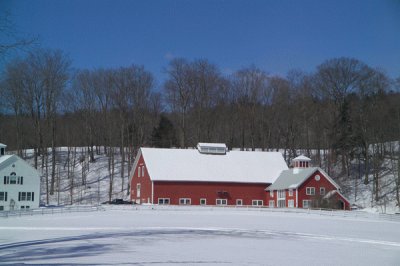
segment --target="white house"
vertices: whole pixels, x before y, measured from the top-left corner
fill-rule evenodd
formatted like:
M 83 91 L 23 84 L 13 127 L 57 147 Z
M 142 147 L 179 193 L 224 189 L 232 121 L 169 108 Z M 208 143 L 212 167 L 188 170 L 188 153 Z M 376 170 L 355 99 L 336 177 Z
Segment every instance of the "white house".
M 17 210 L 23 210 L 37 208 L 39 207 L 40 197 L 40 176 L 39 172 L 18 156 L 14 155 L 5 155 L 5 151 L 6 145 L 0 143 L 0 211 Z

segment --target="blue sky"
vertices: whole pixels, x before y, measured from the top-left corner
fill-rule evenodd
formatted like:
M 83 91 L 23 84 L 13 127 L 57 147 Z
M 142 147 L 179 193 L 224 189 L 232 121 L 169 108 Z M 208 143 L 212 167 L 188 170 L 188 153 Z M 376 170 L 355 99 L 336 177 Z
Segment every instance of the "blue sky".
M 219 66 L 222 73 L 228 74 L 234 71 L 252 64 L 270 73 L 284 75 L 291 69 L 300 69 L 310 73 L 326 59 L 343 56 L 356 58 L 372 66 L 384 69 L 390 77 L 400 77 L 400 0 L 371 0 L 330 0 L 320 1 L 314 0 L 248 1 L 197 1 L 171 0 L 125 1 L 75 0 L 65 1 L 57 0 L 17 1 L 1 0 L 0 9 L 9 10 L 20 34 L 38 36 L 42 47 L 60 49 L 69 55 L 75 68 L 94 68 L 127 66 L 131 64 L 143 65 L 156 76 L 160 84 L 165 77 L 164 70 L 171 58 L 182 57 L 189 59 L 205 58 Z

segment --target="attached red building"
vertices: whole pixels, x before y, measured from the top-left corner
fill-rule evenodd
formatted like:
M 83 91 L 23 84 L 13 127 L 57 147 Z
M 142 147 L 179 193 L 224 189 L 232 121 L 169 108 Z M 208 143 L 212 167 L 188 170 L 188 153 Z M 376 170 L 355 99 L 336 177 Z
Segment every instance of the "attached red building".
M 320 207 L 350 209 L 349 201 L 339 192 L 339 187 L 322 169 L 309 167 L 310 159 L 303 156 L 294 159 L 294 168 L 289 170 L 280 152 L 258 152 L 228 151 L 225 144 L 198 143 L 197 149 L 175 149 L 141 148 L 135 160 L 130 182 L 131 186 L 130 196 L 132 201 L 139 203 L 185 205 L 250 205 L 257 206 L 305 208 Z
M 267 193 L 268 207 L 281 207 L 304 208 L 329 208 L 350 210 L 350 202 L 341 194 L 339 185 L 325 172 L 321 169 L 317 167 L 310 167 L 310 159 L 304 156 L 300 156 L 292 160 L 293 162 L 294 168 L 283 171 L 275 182 L 266 189 Z
M 131 200 L 137 203 L 166 204 L 218 205 L 250 205 L 265 206 L 265 188 L 271 184 L 279 175 L 282 171 L 288 168 L 280 152 L 258 152 L 228 151 L 224 144 L 199 143 L 197 149 L 175 149 L 141 148 L 135 160 L 131 177 Z

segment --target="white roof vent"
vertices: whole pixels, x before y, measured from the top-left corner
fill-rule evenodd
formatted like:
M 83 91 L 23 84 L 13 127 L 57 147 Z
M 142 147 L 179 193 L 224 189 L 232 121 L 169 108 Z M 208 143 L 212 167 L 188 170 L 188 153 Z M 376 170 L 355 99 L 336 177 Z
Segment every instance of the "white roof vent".
M 225 155 L 227 150 L 226 144 L 222 143 L 198 143 L 197 148 L 200 153 L 207 154 L 214 154 Z

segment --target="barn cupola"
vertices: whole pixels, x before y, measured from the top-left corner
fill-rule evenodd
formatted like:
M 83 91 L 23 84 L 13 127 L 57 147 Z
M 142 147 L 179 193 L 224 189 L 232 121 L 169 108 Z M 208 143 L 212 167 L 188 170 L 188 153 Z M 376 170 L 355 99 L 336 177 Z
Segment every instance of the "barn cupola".
M 227 147 L 226 144 L 222 143 L 198 143 L 197 148 L 200 153 L 205 154 L 224 155 L 225 155 L 227 151 Z
M 307 168 L 311 166 L 311 159 L 303 155 L 300 155 L 292 160 L 293 172 L 294 174 L 298 174 L 302 169 Z
M 7 146 L 4 144 L 0 143 L 0 156 L 1 156 L 5 155 L 5 151 Z

